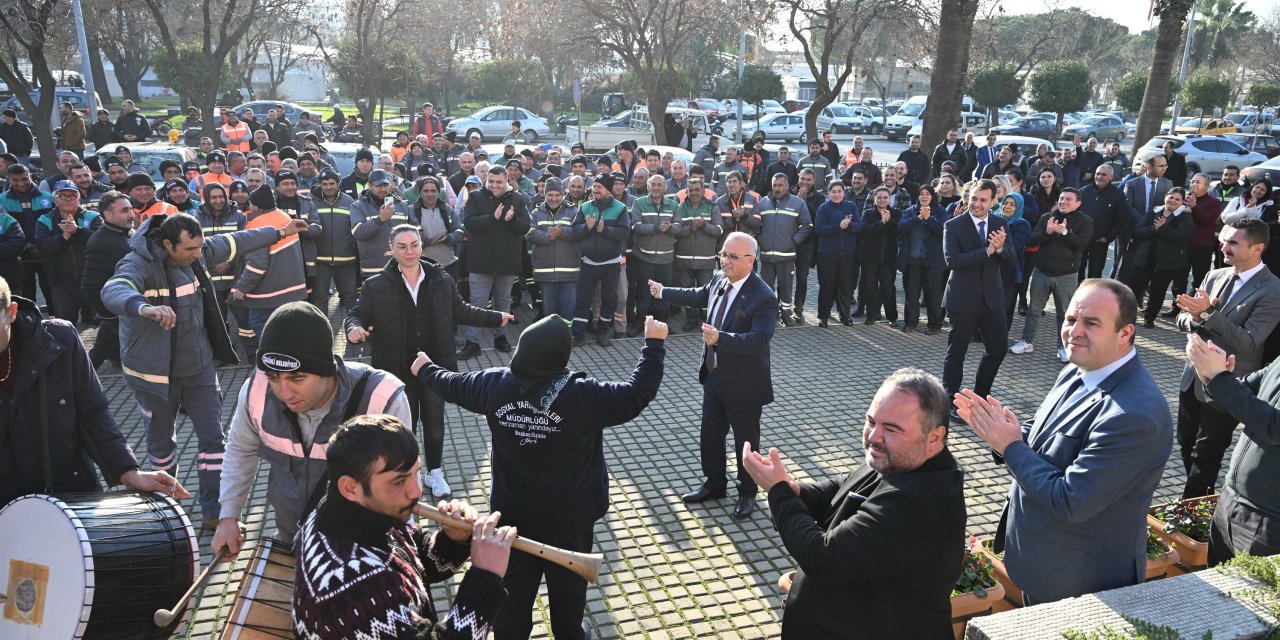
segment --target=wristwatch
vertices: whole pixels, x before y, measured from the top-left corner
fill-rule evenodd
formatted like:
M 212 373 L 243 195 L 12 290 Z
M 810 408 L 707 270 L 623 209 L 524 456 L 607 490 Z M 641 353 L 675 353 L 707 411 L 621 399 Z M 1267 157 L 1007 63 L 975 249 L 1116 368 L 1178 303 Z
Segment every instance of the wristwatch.
M 1207 309 L 1194 315 L 1197 322 L 1202 323 L 1206 321 L 1210 314 L 1210 310 Z

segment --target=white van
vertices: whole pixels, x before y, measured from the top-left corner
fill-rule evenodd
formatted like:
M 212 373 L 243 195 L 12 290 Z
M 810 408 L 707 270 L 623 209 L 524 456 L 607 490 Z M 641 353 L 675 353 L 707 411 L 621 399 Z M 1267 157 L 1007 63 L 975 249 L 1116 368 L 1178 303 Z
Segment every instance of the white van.
M 888 140 L 901 140 L 909 137 L 911 128 L 924 125 L 921 117 L 925 108 L 928 96 L 924 95 L 917 95 L 906 101 L 893 116 L 889 118 L 884 133 Z M 961 132 L 972 131 L 979 133 L 985 131 L 986 117 L 976 111 L 972 97 L 964 96 L 962 100 L 961 114 L 963 118 L 961 122 Z

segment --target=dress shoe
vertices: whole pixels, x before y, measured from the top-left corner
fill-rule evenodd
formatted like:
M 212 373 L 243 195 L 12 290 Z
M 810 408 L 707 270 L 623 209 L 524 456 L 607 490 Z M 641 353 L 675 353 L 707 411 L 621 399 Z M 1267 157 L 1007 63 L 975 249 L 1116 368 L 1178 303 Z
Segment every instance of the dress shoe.
M 865 310 L 860 306 L 854 310 L 850 317 L 856 318 L 865 316 Z
M 866 316 L 862 322 L 862 324 L 867 326 L 875 324 L 877 321 L 873 316 Z
M 941 329 L 933 327 L 929 327 L 924 330 L 924 334 L 930 336 L 940 333 Z
M 826 319 L 822 319 L 818 321 L 817 326 L 820 328 L 828 328 L 828 320 Z
M 1179 310 L 1175 305 L 1175 307 L 1161 314 L 1160 313 L 1160 317 L 1167 318 L 1174 318 L 1179 314 Z
M 854 321 L 850 318 L 844 318 L 842 319 L 841 320 L 841 324 L 845 326 L 852 326 Z
M 797 326 L 798 322 L 793 316 L 787 315 L 783 315 L 782 320 L 785 327 L 793 327 Z
M 1143 325 L 1146 328 L 1154 328 L 1155 324 L 1154 318 L 1148 318 L 1144 320 Z
M 507 353 L 511 352 L 512 349 L 505 335 L 499 335 L 495 337 L 493 342 L 495 350 L 500 352 Z
M 742 521 L 748 519 L 754 511 L 755 505 L 755 495 L 749 495 L 747 496 L 740 496 L 737 501 L 733 515 L 733 520 Z
M 904 324 L 901 328 L 902 333 L 912 333 L 918 331 L 918 325 L 914 325 Z
M 681 496 L 682 501 L 689 504 L 696 504 L 711 500 L 726 498 L 727 493 L 725 488 L 716 489 L 704 484 L 699 489 Z
M 794 315 L 796 322 L 802 325 L 807 323 L 804 318 L 802 310 L 798 307 L 802 306 L 801 304 L 797 304 L 797 308 L 795 310 Z
M 954 408 L 950 410 L 950 420 L 954 423 L 960 424 L 964 422 L 964 421 L 958 413 L 958 411 Z
M 468 341 L 464 346 L 457 354 L 458 360 L 466 360 L 478 356 L 481 352 L 481 346 L 477 343 Z

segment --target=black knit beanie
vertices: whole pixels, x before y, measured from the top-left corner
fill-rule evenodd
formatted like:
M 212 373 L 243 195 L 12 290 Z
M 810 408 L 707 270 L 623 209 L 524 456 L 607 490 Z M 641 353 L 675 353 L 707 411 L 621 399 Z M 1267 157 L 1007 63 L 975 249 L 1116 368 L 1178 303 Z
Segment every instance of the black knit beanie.
M 276 205 L 274 194 L 270 188 L 264 184 L 251 192 L 249 200 L 251 204 L 266 212 L 275 209 Z
M 307 302 L 299 301 L 282 305 L 273 312 L 263 328 L 257 353 L 257 367 L 263 371 L 311 373 L 326 377 L 335 376 L 337 371 L 335 358 L 332 352 L 332 328 L 327 318 L 314 306 Z
M 568 371 L 567 367 L 572 348 L 572 334 L 566 321 L 558 315 L 552 314 L 534 323 L 521 333 L 510 363 L 510 370 L 517 381 L 525 399 L 534 399 L 555 380 Z

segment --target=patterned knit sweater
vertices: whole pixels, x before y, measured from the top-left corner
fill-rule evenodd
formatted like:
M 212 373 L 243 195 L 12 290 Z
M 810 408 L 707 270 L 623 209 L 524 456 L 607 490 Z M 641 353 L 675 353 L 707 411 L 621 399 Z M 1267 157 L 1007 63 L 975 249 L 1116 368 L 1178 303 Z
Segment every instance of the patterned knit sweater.
M 299 533 L 293 601 L 293 623 L 299 638 L 312 640 L 457 639 L 483 640 L 506 595 L 501 578 L 490 572 L 473 568 L 465 574 L 446 619 L 438 622 L 430 597 L 429 584 L 446 579 L 460 569 L 469 555 L 469 544 L 455 542 L 441 532 L 420 531 L 401 521 L 368 510 L 330 491 L 318 509 L 307 518 Z

